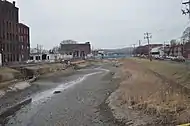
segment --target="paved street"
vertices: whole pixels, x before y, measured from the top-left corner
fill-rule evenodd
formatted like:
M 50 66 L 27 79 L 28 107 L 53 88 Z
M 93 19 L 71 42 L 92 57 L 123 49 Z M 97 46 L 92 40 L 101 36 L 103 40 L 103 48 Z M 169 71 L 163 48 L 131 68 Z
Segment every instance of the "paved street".
M 11 117 L 6 126 L 16 126 L 116 126 L 119 124 L 115 124 L 111 113 L 107 107 L 104 103 L 105 100 L 109 95 L 116 87 L 116 84 L 110 83 L 111 75 L 108 70 L 100 68 L 95 69 L 89 69 L 83 70 L 85 74 L 81 76 L 77 76 L 71 81 L 58 86 L 56 88 L 42 92 L 34 95 L 32 103 L 26 106 L 15 114 L 15 116 Z M 56 90 L 63 91 L 59 94 L 52 94 Z

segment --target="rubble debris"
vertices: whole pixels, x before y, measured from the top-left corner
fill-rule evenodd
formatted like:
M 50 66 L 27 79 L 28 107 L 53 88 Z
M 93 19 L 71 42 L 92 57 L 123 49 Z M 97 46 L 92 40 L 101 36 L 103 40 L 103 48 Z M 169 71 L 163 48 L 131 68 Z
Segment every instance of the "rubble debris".
M 54 94 L 57 94 L 62 92 L 60 91 L 54 91 L 53 95 Z

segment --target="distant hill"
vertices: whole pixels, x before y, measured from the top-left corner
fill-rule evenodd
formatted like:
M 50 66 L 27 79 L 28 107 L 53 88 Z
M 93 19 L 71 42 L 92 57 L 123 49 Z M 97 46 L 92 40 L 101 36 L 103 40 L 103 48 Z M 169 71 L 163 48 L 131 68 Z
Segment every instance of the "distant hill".
M 99 51 L 104 51 L 106 53 L 116 53 L 127 54 L 131 54 L 133 50 L 133 48 L 131 47 L 125 47 L 127 48 L 113 49 L 99 49 Z

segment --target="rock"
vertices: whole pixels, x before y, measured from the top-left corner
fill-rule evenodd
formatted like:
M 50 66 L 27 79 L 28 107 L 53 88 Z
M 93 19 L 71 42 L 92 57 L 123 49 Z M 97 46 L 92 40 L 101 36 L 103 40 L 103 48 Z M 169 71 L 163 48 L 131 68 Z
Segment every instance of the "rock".
M 113 72 L 111 72 L 111 75 L 115 75 L 115 73 Z
M 57 94 L 62 92 L 60 91 L 54 91 L 53 95 L 54 94 Z

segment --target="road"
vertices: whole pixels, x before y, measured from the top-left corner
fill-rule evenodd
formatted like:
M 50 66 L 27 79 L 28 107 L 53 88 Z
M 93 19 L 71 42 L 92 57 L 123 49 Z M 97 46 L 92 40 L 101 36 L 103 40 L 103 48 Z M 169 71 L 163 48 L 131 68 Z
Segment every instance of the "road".
M 109 109 L 105 103 L 105 101 L 111 92 L 115 90 L 117 86 L 112 80 L 111 82 L 112 74 L 107 69 L 99 68 L 94 69 L 88 69 L 82 70 L 84 74 L 80 76 L 76 76 L 73 80 L 66 83 L 61 84 L 54 88 L 39 93 L 32 96 L 33 100 L 32 103 L 26 106 L 16 113 L 14 116 L 10 117 L 6 125 L 7 126 L 115 126 L 119 125 L 114 119 Z M 62 92 L 58 94 L 53 94 L 53 92 L 57 90 Z

